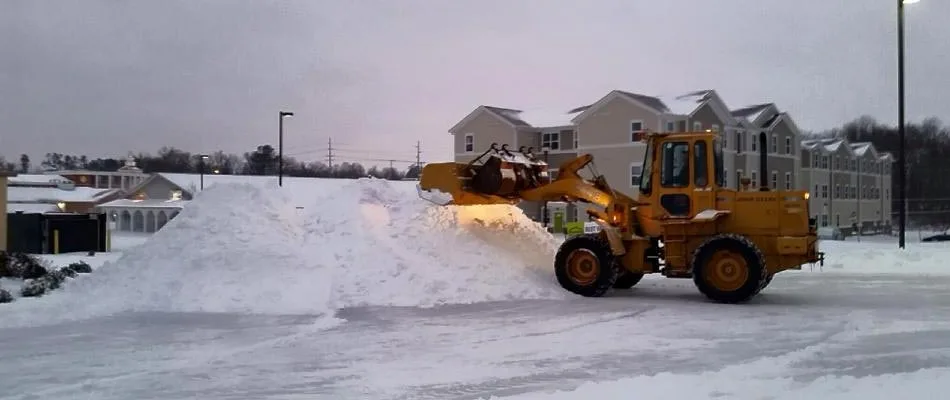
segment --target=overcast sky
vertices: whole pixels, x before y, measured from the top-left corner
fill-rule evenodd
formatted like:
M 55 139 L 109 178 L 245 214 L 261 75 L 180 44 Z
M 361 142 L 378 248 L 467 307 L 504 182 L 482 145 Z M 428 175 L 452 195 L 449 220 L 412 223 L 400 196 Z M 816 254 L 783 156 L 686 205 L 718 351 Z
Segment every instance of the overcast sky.
M 479 104 L 558 111 L 593 102 L 613 88 L 663 96 L 707 87 L 718 90 L 732 108 L 771 100 L 790 113 L 802 128 L 820 131 L 867 113 L 889 124 L 897 121 L 895 0 L 424 0 L 239 1 L 231 0 L 74 1 L 66 0 L 2 0 L 0 7 L 0 153 L 11 160 L 26 152 L 36 160 L 48 151 L 111 157 L 172 146 L 195 152 L 223 151 L 240 153 L 277 140 L 277 110 L 286 109 L 298 114 L 285 122 L 285 152 L 306 159 L 323 159 L 328 137 L 332 137 L 341 157 L 415 159 L 415 141 L 421 140 L 424 162 L 452 158 L 449 128 Z M 950 70 L 950 1 L 923 0 L 906 8 L 907 119 L 917 120 L 934 115 L 950 123 L 950 80 L 946 71 Z

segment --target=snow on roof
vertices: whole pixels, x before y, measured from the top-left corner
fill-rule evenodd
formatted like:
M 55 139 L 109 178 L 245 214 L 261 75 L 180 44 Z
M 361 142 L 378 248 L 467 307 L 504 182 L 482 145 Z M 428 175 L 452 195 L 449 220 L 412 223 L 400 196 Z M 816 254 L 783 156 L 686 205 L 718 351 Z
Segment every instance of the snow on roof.
M 173 200 L 151 199 L 140 200 L 126 199 L 117 199 L 100 205 L 97 207 L 115 207 L 138 208 L 182 208 L 188 202 L 185 200 Z
M 673 96 L 660 96 L 658 97 L 664 104 L 667 108 L 668 112 L 672 114 L 685 115 L 689 115 L 698 108 L 700 104 L 708 98 L 710 91 L 706 90 L 700 90 L 681 95 Z
M 768 110 L 773 106 L 773 103 L 766 103 L 762 104 L 758 104 L 744 107 L 731 111 L 731 113 L 734 117 L 741 118 L 746 118 L 748 121 L 753 122 L 764 114 Z
M 39 203 L 7 203 L 7 213 L 23 212 L 24 213 L 38 213 L 56 212 L 61 211 L 55 204 Z
M 119 189 L 101 189 L 86 187 L 76 187 L 73 189 L 62 189 L 55 187 L 26 187 L 10 186 L 8 189 L 8 201 L 17 202 L 95 202 L 105 196 L 118 190 Z
M 836 140 L 836 141 L 824 144 L 824 148 L 830 152 L 834 152 L 838 150 L 838 148 L 845 142 L 842 140 Z
M 12 183 L 29 184 L 67 183 L 72 183 L 72 181 L 62 176 L 53 174 L 18 174 L 17 176 L 8 178 L 8 181 Z
M 509 121 L 511 123 L 516 126 L 520 126 L 525 127 L 530 125 L 529 123 L 521 119 L 520 114 L 523 111 L 519 110 L 506 108 L 502 107 L 492 106 L 482 106 L 486 109 Z
M 867 151 L 871 149 L 873 143 L 867 142 L 861 142 L 857 143 L 851 143 L 850 145 L 855 154 L 859 156 L 864 156 Z
M 756 120 L 762 116 L 766 111 L 770 109 L 770 107 L 763 107 L 756 112 L 755 112 L 746 116 L 750 122 L 752 122 Z
M 540 110 L 527 110 L 520 113 L 520 119 L 530 124 L 531 126 L 540 128 L 551 127 L 572 126 L 573 122 L 571 120 L 580 110 L 573 113 L 555 112 Z

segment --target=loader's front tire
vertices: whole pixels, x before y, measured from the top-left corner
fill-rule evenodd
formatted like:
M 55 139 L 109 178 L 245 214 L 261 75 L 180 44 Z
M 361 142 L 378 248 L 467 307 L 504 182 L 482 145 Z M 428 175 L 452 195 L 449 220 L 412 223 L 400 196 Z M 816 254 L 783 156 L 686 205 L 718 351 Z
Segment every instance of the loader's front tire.
M 629 289 L 631 288 L 641 281 L 644 276 L 644 273 L 637 273 L 626 270 L 623 270 L 617 279 L 612 288 L 619 289 Z
M 753 242 L 741 235 L 729 234 L 721 234 L 709 238 L 698 247 L 694 253 L 691 266 L 694 283 L 701 293 L 714 301 L 722 303 L 739 303 L 746 302 L 759 293 L 766 283 L 769 277 L 765 265 L 765 259 L 761 252 Z
M 772 280 L 774 276 L 774 274 L 768 274 L 766 279 L 762 283 L 760 287 L 758 289 L 756 293 L 757 294 L 759 293 L 767 287 L 768 287 Z
M 562 244 L 555 257 L 555 274 L 560 285 L 565 289 L 573 293 L 587 297 L 600 297 L 607 293 L 613 286 L 617 280 L 621 271 L 607 241 L 598 234 L 589 234 L 572 237 Z

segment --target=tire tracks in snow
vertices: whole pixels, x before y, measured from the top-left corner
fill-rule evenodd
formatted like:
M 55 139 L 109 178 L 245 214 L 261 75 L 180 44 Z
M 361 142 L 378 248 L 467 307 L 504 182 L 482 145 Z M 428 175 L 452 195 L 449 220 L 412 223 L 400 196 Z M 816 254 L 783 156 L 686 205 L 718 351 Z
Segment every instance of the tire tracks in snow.
M 343 320 L 330 316 L 322 316 L 312 323 L 304 325 L 290 333 L 254 343 L 199 357 L 192 357 L 185 361 L 172 362 L 157 368 L 149 368 L 148 370 L 126 373 L 108 377 L 93 378 L 70 384 L 60 385 L 53 388 L 34 391 L 27 395 L 22 395 L 18 397 L 10 397 L 0 395 L 0 399 L 17 398 L 25 400 L 53 398 L 59 397 L 66 393 L 78 390 L 86 392 L 92 389 L 99 390 L 99 386 L 106 384 L 153 375 L 158 375 L 170 372 L 199 368 L 216 364 L 221 361 L 244 353 L 248 353 L 262 349 L 295 342 L 318 333 L 340 326 Z M 101 387 L 101 390 L 108 391 L 108 387 Z

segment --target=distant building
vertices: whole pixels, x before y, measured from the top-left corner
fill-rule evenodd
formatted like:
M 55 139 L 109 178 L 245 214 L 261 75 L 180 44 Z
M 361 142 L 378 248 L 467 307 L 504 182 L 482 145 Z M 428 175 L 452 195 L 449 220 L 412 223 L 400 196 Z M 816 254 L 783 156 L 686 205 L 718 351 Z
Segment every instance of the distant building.
M 7 191 L 8 179 L 16 177 L 15 173 L 0 171 L 0 206 L 7 207 Z M 7 234 L 8 230 L 7 221 L 7 213 L 3 213 L 0 216 L 0 251 L 7 251 Z
M 48 173 L 66 178 L 73 182 L 77 187 L 86 187 L 104 189 L 120 189 L 124 191 L 128 191 L 141 183 L 150 177 L 150 174 L 144 173 L 141 168 L 137 167 L 133 157 L 129 156 L 122 167 L 115 171 L 110 172 L 106 171 L 73 170 L 53 171 Z
M 85 213 L 94 212 L 97 205 L 120 197 L 122 193 L 120 189 L 102 189 L 90 187 L 77 186 L 71 180 L 59 175 L 45 174 L 21 174 L 10 178 L 6 192 L 7 201 L 6 208 L 8 213 L 20 212 L 25 213 L 43 213 L 56 212 Z
M 890 190 L 892 186 L 892 169 L 894 158 L 891 154 L 877 151 L 870 142 L 850 143 L 846 139 L 835 138 L 805 140 L 801 144 L 802 172 L 806 189 L 811 192 L 810 207 L 812 217 L 817 218 L 819 226 L 833 226 L 849 230 L 859 226 L 863 232 L 890 230 L 892 197 Z

